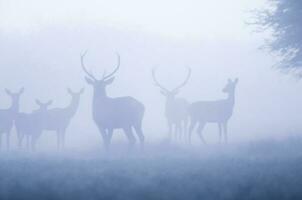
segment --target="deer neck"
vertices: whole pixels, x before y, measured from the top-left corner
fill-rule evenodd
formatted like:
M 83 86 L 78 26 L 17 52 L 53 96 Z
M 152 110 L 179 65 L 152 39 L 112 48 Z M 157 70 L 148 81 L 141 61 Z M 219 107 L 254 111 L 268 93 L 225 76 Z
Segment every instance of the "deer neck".
M 234 106 L 235 102 L 235 92 L 233 91 L 234 92 L 230 92 L 228 95 L 227 101 L 228 101 L 231 106 Z
M 72 99 L 68 107 L 66 108 L 68 115 L 73 116 L 76 112 L 78 108 L 79 104 L 79 102 L 80 98 L 72 98 Z
M 171 105 L 173 103 L 174 99 L 168 98 L 166 100 L 166 106 Z
M 93 105 L 94 109 L 92 110 L 96 110 L 95 108 L 99 107 L 100 103 L 101 105 L 105 102 L 110 98 L 107 96 L 106 90 L 100 91 L 98 91 L 94 90 L 93 99 Z
M 19 100 L 13 100 L 11 105 L 9 109 L 11 112 L 11 113 L 16 114 L 19 112 Z
M 173 105 L 175 101 L 175 98 L 167 98 L 166 101 L 166 109 L 167 111 L 171 109 L 173 109 Z

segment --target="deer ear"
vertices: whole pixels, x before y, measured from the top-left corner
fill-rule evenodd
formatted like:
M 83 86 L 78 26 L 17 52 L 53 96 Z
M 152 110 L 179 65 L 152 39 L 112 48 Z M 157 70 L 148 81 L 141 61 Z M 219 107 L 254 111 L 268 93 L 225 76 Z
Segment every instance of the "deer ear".
M 37 105 L 41 106 L 42 104 L 37 98 L 35 101 Z
M 168 94 L 163 90 L 160 90 L 160 93 L 165 96 Z
M 108 85 L 113 83 L 111 82 L 113 82 L 115 78 L 113 77 L 109 79 L 104 81 L 105 84 Z
M 91 79 L 87 77 L 85 77 L 86 82 L 91 85 L 95 84 L 93 83 L 95 82 Z
M 8 95 L 12 95 L 11 91 L 7 89 L 5 89 L 5 91 Z
M 175 95 L 179 93 L 179 90 L 177 89 L 171 92 L 173 93 L 171 94 Z
M 22 94 L 24 91 L 24 87 L 23 87 L 19 90 L 19 94 Z
M 53 102 L 54 101 L 50 100 L 46 103 L 48 107 L 50 105 L 53 103 Z
M 71 95 L 73 95 L 73 93 L 71 89 L 69 88 L 68 87 L 67 92 Z

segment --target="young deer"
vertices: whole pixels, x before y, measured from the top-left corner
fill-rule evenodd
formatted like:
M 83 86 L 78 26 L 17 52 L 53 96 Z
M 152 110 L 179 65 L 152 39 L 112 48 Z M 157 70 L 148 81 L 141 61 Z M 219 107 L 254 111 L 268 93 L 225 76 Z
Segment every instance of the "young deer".
M 188 68 L 188 73 L 186 78 L 180 85 L 175 88 L 171 90 L 169 90 L 164 87 L 157 81 L 155 73 L 156 71 L 157 70 L 153 69 L 152 74 L 152 76 L 156 86 L 160 88 L 161 92 L 161 94 L 165 96 L 166 100 L 165 111 L 165 115 L 168 123 L 169 129 L 169 135 L 170 139 L 171 139 L 173 131 L 173 126 L 174 128 L 174 134 L 176 139 L 181 137 L 183 132 L 185 138 L 186 136 L 188 117 L 188 110 L 189 104 L 185 99 L 181 98 L 176 98 L 176 96 L 179 92 L 179 88 L 180 89 L 186 85 L 191 75 L 191 70 L 192 69 Z
M 45 126 L 46 113 L 48 109 L 48 108 L 52 103 L 52 101 L 48 101 L 47 103 L 43 103 L 36 99 L 36 103 L 39 107 L 39 109 L 35 110 L 30 113 L 18 113 L 15 122 L 16 129 L 18 138 L 18 144 L 20 149 L 22 147 L 22 143 L 24 136 L 26 136 L 27 148 L 29 148 L 30 143 L 33 151 L 35 149 L 35 145 L 37 140 L 41 134 L 44 126 Z
M 24 91 L 24 88 L 23 88 L 18 92 L 14 93 L 6 89 L 6 93 L 10 96 L 12 100 L 12 104 L 11 105 L 8 109 L 4 109 L 0 110 L 0 147 L 2 142 L 1 143 L 2 134 L 6 133 L 6 139 L 7 149 L 9 149 L 10 141 L 10 137 L 11 129 L 12 129 L 15 118 L 19 111 L 19 100 L 21 95 Z
M 88 72 L 84 64 L 84 58 L 86 54 L 85 52 L 81 57 L 81 65 L 83 70 L 87 76 L 85 78 L 87 83 L 93 87 L 94 95 L 93 93 L 92 112 L 93 119 L 99 130 L 103 138 L 104 144 L 106 149 L 108 150 L 111 140 L 114 129 L 123 129 L 129 141 L 129 147 L 131 147 L 135 144 L 136 140 L 133 134 L 132 128 L 134 128 L 137 135 L 138 135 L 142 147 L 144 143 L 144 135 L 142 129 L 142 122 L 145 110 L 144 105 L 137 100 L 129 96 L 125 97 L 112 98 L 107 96 L 106 87 L 114 81 L 114 75 L 118 70 L 120 66 L 120 57 L 117 53 L 118 63 L 114 71 L 107 75 L 105 72 L 101 80 L 94 77 L 95 76 Z
M 74 92 L 70 89 L 66 90 L 71 97 L 71 99 L 70 103 L 67 107 L 63 108 L 55 108 L 47 110 L 45 114 L 45 120 L 43 130 L 54 131 L 57 133 L 57 148 L 64 148 L 65 144 L 65 136 L 66 130 L 69 125 L 71 120 L 74 116 L 78 109 L 81 94 L 85 91 L 82 89 L 78 92 Z
M 191 121 L 189 132 L 189 140 L 191 143 L 191 136 L 194 129 L 197 123 L 199 124 L 197 132 L 201 139 L 204 144 L 205 141 L 202 135 L 202 131 L 206 123 L 217 123 L 219 130 L 219 140 L 221 143 L 222 132 L 224 135 L 225 142 L 227 142 L 227 125 L 228 121 L 232 115 L 235 102 L 235 92 L 236 86 L 238 82 L 238 78 L 233 81 L 229 79 L 227 84 L 222 91 L 228 94 L 228 98 L 223 100 L 211 101 L 199 101 L 191 104 L 189 110 Z

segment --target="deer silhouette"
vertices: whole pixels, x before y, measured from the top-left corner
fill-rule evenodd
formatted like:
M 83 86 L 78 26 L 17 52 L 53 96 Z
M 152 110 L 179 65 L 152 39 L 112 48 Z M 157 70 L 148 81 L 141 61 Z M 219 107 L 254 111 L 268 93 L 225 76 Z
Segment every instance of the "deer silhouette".
M 166 100 L 165 110 L 165 114 L 167 121 L 169 129 L 169 136 L 171 140 L 173 132 L 173 126 L 174 128 L 174 134 L 176 139 L 181 137 L 183 132 L 185 137 L 186 137 L 188 118 L 188 111 L 189 103 L 183 98 L 176 98 L 176 96 L 179 92 L 180 89 L 185 86 L 190 78 L 191 74 L 191 70 L 192 69 L 188 68 L 188 73 L 186 79 L 179 85 L 170 91 L 157 81 L 156 74 L 156 70 L 155 67 L 152 71 L 152 76 L 156 86 L 160 88 L 160 90 L 161 94 L 165 96 Z
M 33 111 L 30 113 L 25 113 L 21 112 L 17 114 L 17 116 L 15 120 L 15 124 L 18 138 L 18 144 L 20 149 L 22 147 L 22 143 L 24 136 L 26 136 L 26 140 L 27 146 L 28 149 L 30 144 L 33 151 L 35 148 L 36 142 L 37 140 L 40 136 L 45 126 L 46 116 L 48 109 L 48 107 L 52 104 L 51 100 L 45 103 L 40 102 L 42 101 L 36 100 L 36 104 L 40 107 L 38 109 Z
M 7 149 L 9 149 L 10 143 L 10 136 L 11 130 L 13 126 L 14 122 L 16 116 L 19 111 L 19 102 L 21 94 L 24 92 L 24 88 L 20 88 L 19 92 L 14 93 L 7 89 L 5 90 L 7 94 L 11 97 L 12 101 L 11 105 L 8 109 L 4 109 L 0 110 L 0 146 L 2 142 L 1 143 L 2 134 L 6 134 L 6 141 Z
M 144 135 L 142 129 L 142 122 L 144 114 L 145 109 L 144 105 L 137 100 L 129 96 L 123 97 L 112 98 L 107 96 L 106 87 L 114 81 L 114 74 L 119 70 L 120 66 L 120 57 L 117 53 L 117 60 L 118 62 L 116 68 L 109 74 L 104 73 L 102 79 L 98 79 L 92 74 L 88 72 L 84 64 L 84 58 L 87 52 L 81 55 L 81 64 L 82 68 L 86 75 L 85 79 L 87 83 L 93 87 L 93 92 L 92 113 L 93 119 L 99 130 L 102 136 L 105 148 L 108 150 L 109 148 L 114 129 L 123 129 L 129 141 L 129 147 L 131 147 L 135 144 L 136 140 L 133 134 L 133 128 L 134 128 L 142 147 L 144 143 Z
M 81 94 L 85 91 L 82 89 L 78 92 L 74 92 L 70 89 L 68 87 L 67 91 L 71 98 L 70 104 L 67 107 L 63 108 L 58 108 L 48 109 L 45 114 L 45 120 L 43 124 L 44 125 L 43 130 L 51 131 L 55 131 L 57 134 L 57 148 L 64 148 L 65 144 L 65 136 L 66 130 L 68 127 L 72 118 L 78 110 L 80 98 Z
M 219 130 L 219 142 L 221 142 L 222 134 L 223 132 L 225 143 L 228 139 L 227 132 L 227 127 L 228 121 L 231 117 L 233 113 L 233 110 L 235 102 L 235 92 L 236 86 L 238 82 L 238 78 L 233 81 L 230 78 L 222 91 L 228 94 L 227 99 L 214 101 L 201 101 L 195 102 L 190 105 L 189 110 L 191 121 L 189 132 L 189 140 L 191 143 L 191 136 L 197 123 L 198 123 L 198 127 L 197 132 L 199 136 L 203 143 L 206 143 L 205 139 L 203 138 L 202 131 L 206 123 L 217 123 Z

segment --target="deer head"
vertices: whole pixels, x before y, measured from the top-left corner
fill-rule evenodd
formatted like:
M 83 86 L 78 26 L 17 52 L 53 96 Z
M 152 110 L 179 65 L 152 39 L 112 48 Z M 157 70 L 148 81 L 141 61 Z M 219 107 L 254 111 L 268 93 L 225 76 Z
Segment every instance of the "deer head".
M 85 53 L 81 55 L 81 64 L 82 68 L 86 75 L 85 79 L 87 83 L 93 86 L 95 91 L 96 91 L 100 94 L 105 96 L 105 89 L 107 85 L 111 84 L 114 80 L 114 74 L 119 70 L 120 64 L 120 57 L 118 53 L 117 54 L 117 64 L 116 68 L 111 72 L 112 73 L 106 74 L 106 71 L 104 71 L 103 76 L 101 79 L 98 79 L 92 74 L 88 71 L 84 63 L 84 58 L 87 53 L 87 50 Z
M 156 69 L 155 67 L 152 71 L 152 75 L 155 85 L 156 86 L 160 88 L 160 90 L 161 94 L 165 96 L 168 99 L 173 99 L 178 94 L 179 90 L 180 89 L 185 86 L 190 78 L 191 74 L 191 70 L 190 68 L 186 68 L 188 69 L 188 73 L 184 81 L 176 87 L 174 89 L 170 90 L 169 90 L 163 86 L 163 85 L 159 83 L 156 77 Z
M 71 96 L 73 99 L 79 99 L 79 98 L 81 95 L 82 93 L 83 95 L 84 89 L 83 87 L 79 92 L 74 92 L 69 88 L 68 87 L 67 91 Z
M 17 113 L 15 112 L 19 112 L 19 102 L 21 94 L 24 92 L 24 88 L 21 88 L 19 91 L 14 93 L 7 89 L 5 89 L 6 93 L 11 97 L 12 101 L 11 107 L 9 108 L 12 112 Z
M 236 80 L 235 78 L 233 82 L 231 79 L 228 79 L 228 81 L 226 85 L 223 89 L 222 91 L 225 93 L 231 94 L 235 92 L 235 89 L 238 82 L 238 78 L 236 78 Z
M 46 111 L 50 105 L 51 105 L 53 101 L 51 100 L 45 103 L 43 103 L 39 100 L 36 100 L 36 103 L 39 107 L 38 111 Z
M 18 102 L 21 95 L 24 91 L 24 88 L 21 88 L 18 92 L 14 92 L 16 93 L 9 91 L 11 90 L 5 89 L 5 90 L 8 95 L 12 98 L 13 102 Z

